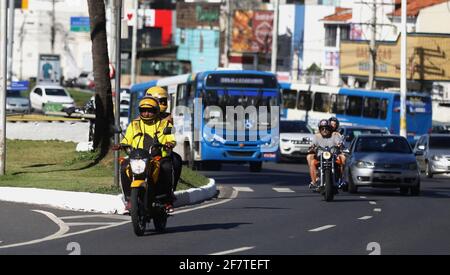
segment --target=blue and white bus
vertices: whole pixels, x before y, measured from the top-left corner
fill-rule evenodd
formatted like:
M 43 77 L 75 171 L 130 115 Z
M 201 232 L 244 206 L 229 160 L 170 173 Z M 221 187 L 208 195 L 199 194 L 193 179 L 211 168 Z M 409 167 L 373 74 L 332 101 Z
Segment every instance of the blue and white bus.
M 307 121 L 310 126 L 316 129 L 318 121 L 322 119 L 327 119 L 332 116 L 336 116 L 343 125 L 358 125 L 384 127 L 394 134 L 399 134 L 400 130 L 400 93 L 392 91 L 376 91 L 360 89 L 353 89 L 302 84 L 296 84 L 282 83 L 282 114 L 285 119 L 302 120 Z M 432 104 L 430 96 L 418 93 L 407 93 L 407 129 L 408 139 L 412 144 L 422 135 L 430 132 L 432 128 Z
M 130 109 L 130 120 L 138 116 L 138 102 L 144 96 L 147 89 L 154 86 L 161 86 L 168 90 L 170 98 L 169 109 L 173 116 L 177 142 L 175 150 L 190 165 L 220 169 L 221 163 L 226 162 L 249 162 L 250 171 L 257 172 L 261 171 L 262 163 L 268 161 L 276 161 L 278 157 L 279 139 L 279 109 L 281 100 L 279 84 L 274 74 L 256 71 L 246 71 L 217 70 L 165 78 L 131 86 Z

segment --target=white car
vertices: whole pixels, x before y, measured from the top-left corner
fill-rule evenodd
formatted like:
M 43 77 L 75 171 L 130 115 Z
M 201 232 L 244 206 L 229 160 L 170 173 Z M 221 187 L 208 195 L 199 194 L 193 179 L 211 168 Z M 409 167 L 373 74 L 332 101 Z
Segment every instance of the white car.
M 52 103 L 56 103 L 61 104 L 63 108 L 75 107 L 74 99 L 71 96 L 64 88 L 60 86 L 50 85 L 38 85 L 34 87 L 29 96 L 30 100 L 31 108 L 35 110 L 43 111 L 46 104 Z
M 283 120 L 280 123 L 280 153 L 282 159 L 289 158 L 305 158 L 311 145 L 312 140 L 314 136 L 313 130 L 309 127 L 305 121 Z

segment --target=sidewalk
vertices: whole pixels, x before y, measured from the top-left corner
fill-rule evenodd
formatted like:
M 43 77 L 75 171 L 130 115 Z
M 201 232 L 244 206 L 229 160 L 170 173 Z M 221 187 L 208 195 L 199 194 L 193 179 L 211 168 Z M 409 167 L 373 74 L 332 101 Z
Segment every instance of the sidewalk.
M 95 212 L 109 214 L 124 214 L 125 210 L 125 206 L 122 195 L 111 195 L 90 193 L 62 191 L 31 188 L 0 187 L 0 201 L 4 201 L 31 204 L 44 205 L 67 210 L 86 212 Z M 199 188 L 194 188 L 184 191 L 179 191 L 175 192 L 177 199 L 175 203 L 175 207 L 179 207 L 199 203 L 213 198 L 217 193 L 217 188 L 214 179 L 210 179 L 210 183 Z

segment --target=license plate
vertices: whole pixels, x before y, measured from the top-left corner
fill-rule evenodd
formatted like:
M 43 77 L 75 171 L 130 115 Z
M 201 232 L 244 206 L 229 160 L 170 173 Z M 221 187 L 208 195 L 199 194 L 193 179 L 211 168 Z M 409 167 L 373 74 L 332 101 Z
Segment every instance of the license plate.
M 276 158 L 276 153 L 264 153 L 263 156 L 265 158 Z

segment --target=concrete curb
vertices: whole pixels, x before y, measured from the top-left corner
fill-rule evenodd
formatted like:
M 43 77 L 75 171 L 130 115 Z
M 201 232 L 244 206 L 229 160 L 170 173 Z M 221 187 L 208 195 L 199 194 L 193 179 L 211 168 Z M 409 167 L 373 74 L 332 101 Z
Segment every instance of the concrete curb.
M 76 192 L 53 190 L 30 188 L 0 187 L 0 201 L 42 205 L 68 210 L 84 212 L 93 212 L 109 214 L 125 214 L 125 205 L 122 195 L 112 195 L 80 192 Z M 177 199 L 175 203 L 175 207 L 179 207 L 198 203 L 212 198 L 217 195 L 217 190 L 214 179 L 210 179 L 209 185 L 198 188 L 194 188 L 184 191 L 179 191 L 175 192 Z

